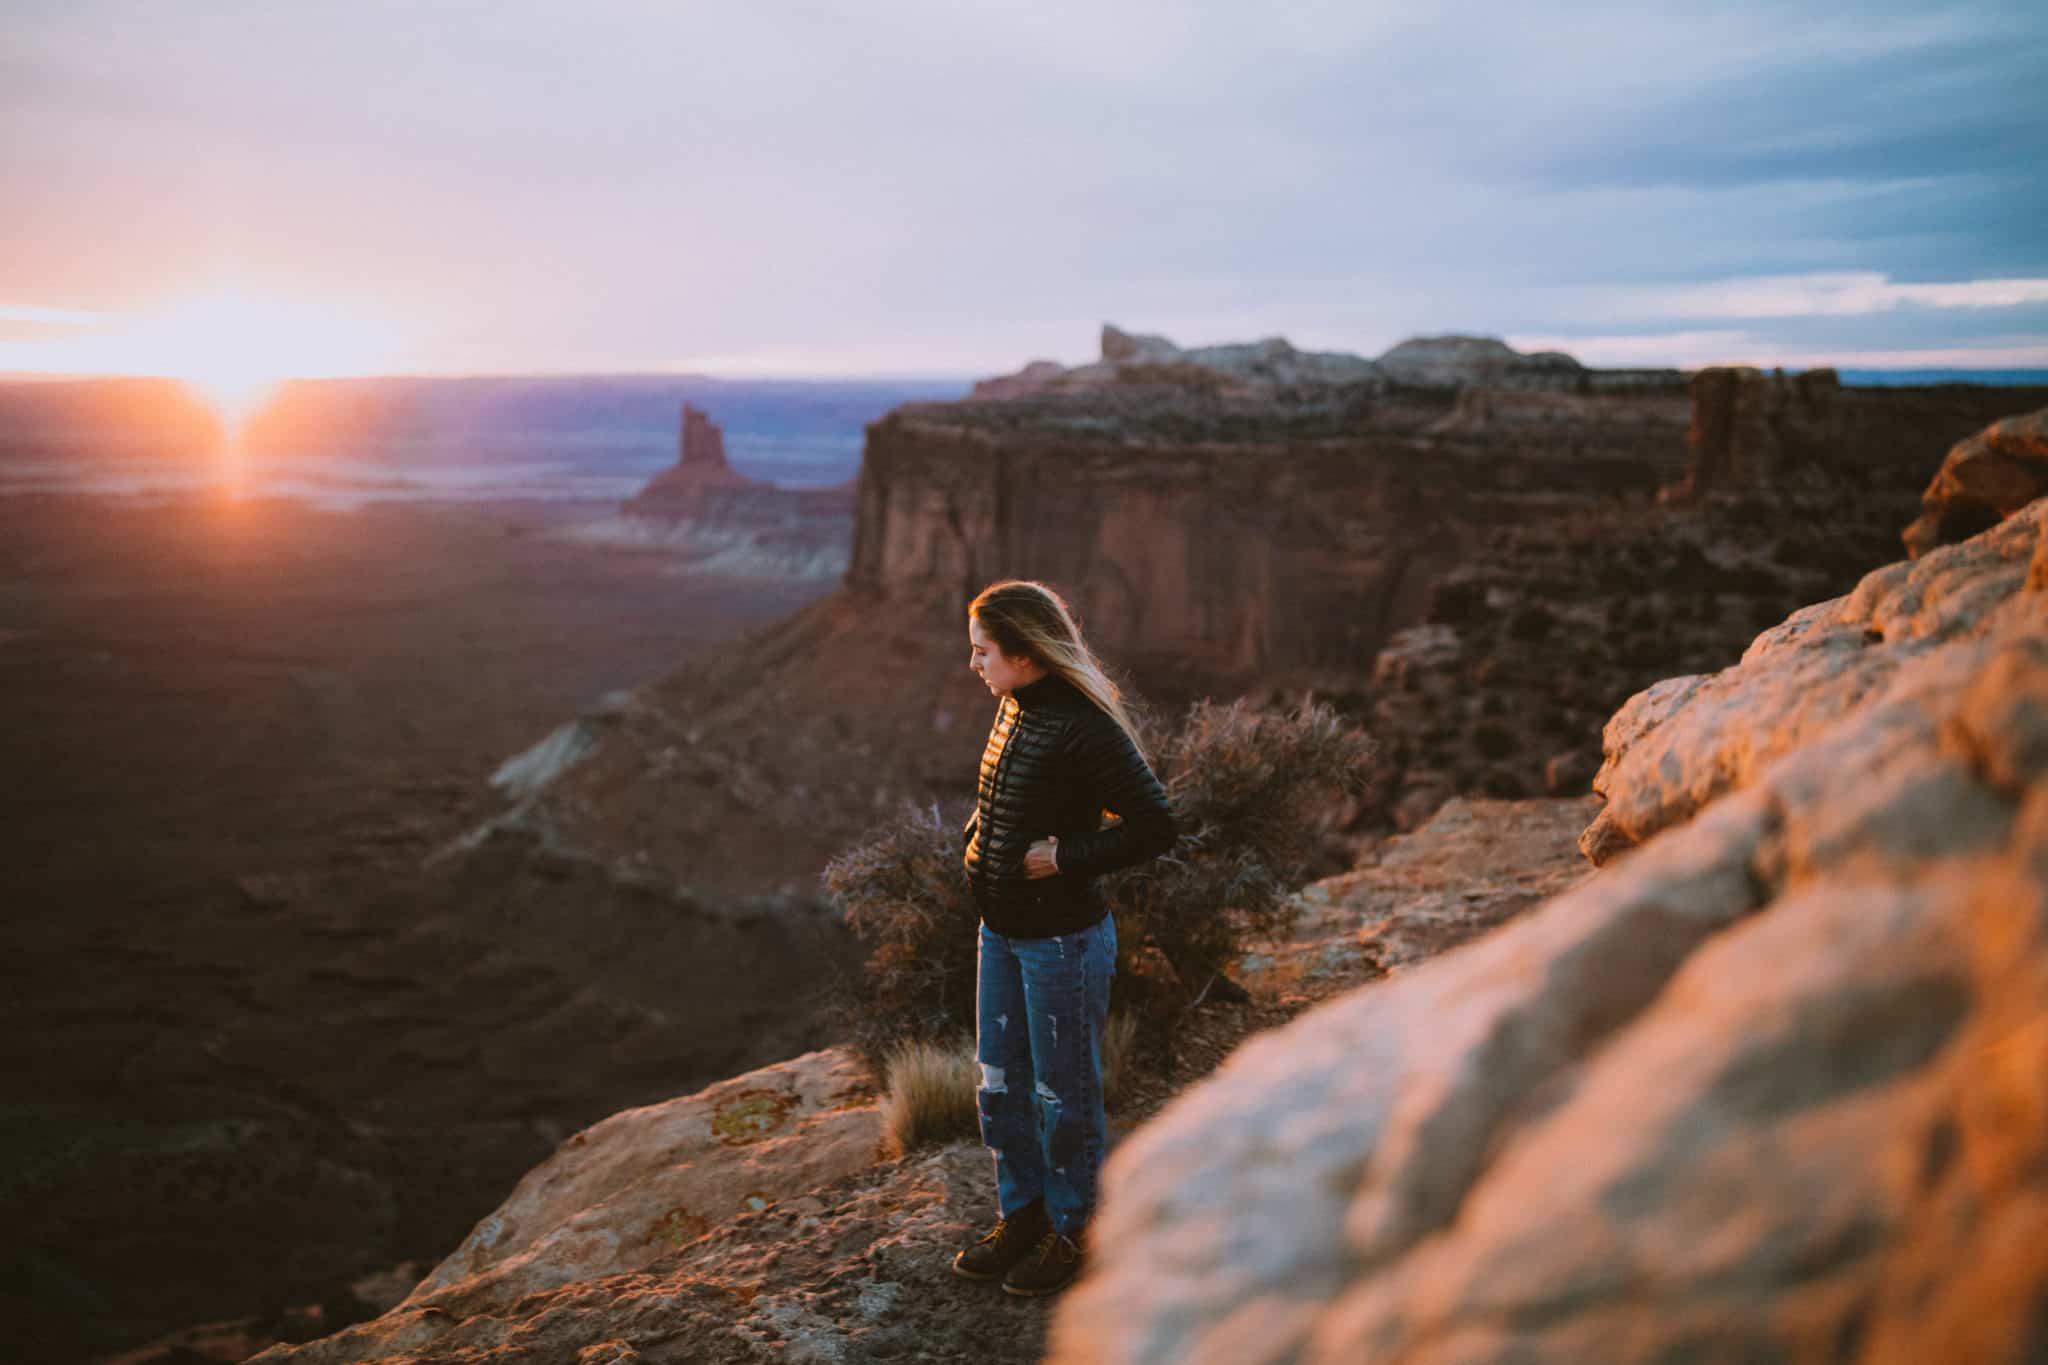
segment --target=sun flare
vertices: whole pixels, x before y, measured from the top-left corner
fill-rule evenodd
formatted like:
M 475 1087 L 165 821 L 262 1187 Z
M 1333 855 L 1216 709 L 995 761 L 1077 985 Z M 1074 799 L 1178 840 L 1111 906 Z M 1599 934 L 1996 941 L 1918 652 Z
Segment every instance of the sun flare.
M 222 291 L 186 297 L 149 321 L 144 330 L 162 342 L 167 368 L 214 408 L 231 437 L 237 435 L 248 418 L 283 378 L 330 369 L 340 339 L 328 322 L 281 300 L 240 292 Z
M 405 363 L 399 335 L 389 323 L 366 312 L 360 300 L 265 292 L 232 283 L 183 292 L 144 312 L 80 314 L 76 321 L 64 320 L 68 334 L 42 343 L 44 368 L 78 374 L 160 375 L 177 379 L 215 411 L 233 446 L 250 417 L 283 380 L 391 373 Z

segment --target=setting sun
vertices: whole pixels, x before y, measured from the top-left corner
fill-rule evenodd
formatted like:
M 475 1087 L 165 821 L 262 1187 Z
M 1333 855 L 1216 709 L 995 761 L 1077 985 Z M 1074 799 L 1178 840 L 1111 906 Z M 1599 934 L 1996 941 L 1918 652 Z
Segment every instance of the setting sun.
M 79 313 L 45 324 L 60 335 L 0 347 L 0 368 L 33 359 L 33 367 L 50 373 L 151 375 L 179 379 L 215 410 L 231 439 L 279 381 L 289 378 L 330 378 L 388 372 L 402 362 L 395 329 L 364 315 L 355 303 L 257 291 L 238 285 L 224 285 L 175 294 L 156 306 L 131 313 Z
M 374 358 L 377 338 L 359 325 L 277 299 L 237 292 L 224 291 L 187 297 L 137 327 L 136 341 L 163 356 L 163 372 L 179 378 L 214 407 L 231 437 L 281 379 L 358 371 Z

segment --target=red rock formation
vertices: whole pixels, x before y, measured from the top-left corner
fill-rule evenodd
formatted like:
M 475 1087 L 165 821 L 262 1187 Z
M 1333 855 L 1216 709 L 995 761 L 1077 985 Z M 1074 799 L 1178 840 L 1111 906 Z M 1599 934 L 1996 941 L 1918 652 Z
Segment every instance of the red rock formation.
M 1172 389 L 1075 396 L 1042 395 L 999 403 L 909 404 L 869 427 L 849 584 L 906 600 L 937 595 L 962 604 L 987 581 L 1006 575 L 1045 577 L 1070 593 L 1094 639 L 1136 671 L 1193 689 L 1252 686 L 1282 674 L 1321 670 L 1364 679 L 1390 632 L 1423 619 L 1432 581 L 1483 550 L 1492 529 L 1527 522 L 1535 507 L 1649 493 L 1678 472 L 1686 407 L 1681 392 L 1596 398 L 1549 396 L 1527 421 L 1518 413 L 1474 433 L 1443 423 L 1457 400 L 1452 390 L 1375 396 L 1339 386 L 1310 403 L 1250 402 Z
M 774 488 L 771 482 L 753 479 L 732 468 L 726 457 L 722 429 L 711 421 L 707 412 L 685 401 L 683 407 L 678 462 L 654 477 L 625 507 L 633 515 L 686 519 L 698 518 L 714 500 L 714 492 Z
M 667 523 L 661 539 L 673 548 L 697 553 L 707 567 L 734 574 L 835 578 L 844 571 L 851 534 L 856 481 L 826 487 L 785 489 L 736 471 L 727 460 L 722 432 L 703 409 L 684 403 L 677 464 L 661 472 L 621 508 L 625 516 L 641 523 Z

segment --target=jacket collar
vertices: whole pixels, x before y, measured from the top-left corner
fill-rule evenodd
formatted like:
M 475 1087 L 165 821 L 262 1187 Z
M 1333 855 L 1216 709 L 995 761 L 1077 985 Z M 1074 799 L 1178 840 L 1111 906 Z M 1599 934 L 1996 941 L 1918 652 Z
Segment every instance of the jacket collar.
M 1048 671 L 1045 675 L 1032 683 L 1012 689 L 1011 695 L 1021 710 L 1030 711 L 1043 708 L 1073 693 L 1075 688 L 1058 672 Z

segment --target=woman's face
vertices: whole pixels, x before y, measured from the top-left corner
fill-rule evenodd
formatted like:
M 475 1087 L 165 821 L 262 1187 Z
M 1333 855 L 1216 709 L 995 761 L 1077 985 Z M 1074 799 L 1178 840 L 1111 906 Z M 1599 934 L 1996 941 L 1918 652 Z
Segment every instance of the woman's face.
M 1023 657 L 1004 654 L 995 641 L 984 632 L 978 619 L 969 615 L 970 667 L 997 696 L 1008 696 L 1015 688 L 1027 685 L 1045 675 L 1043 667 Z

